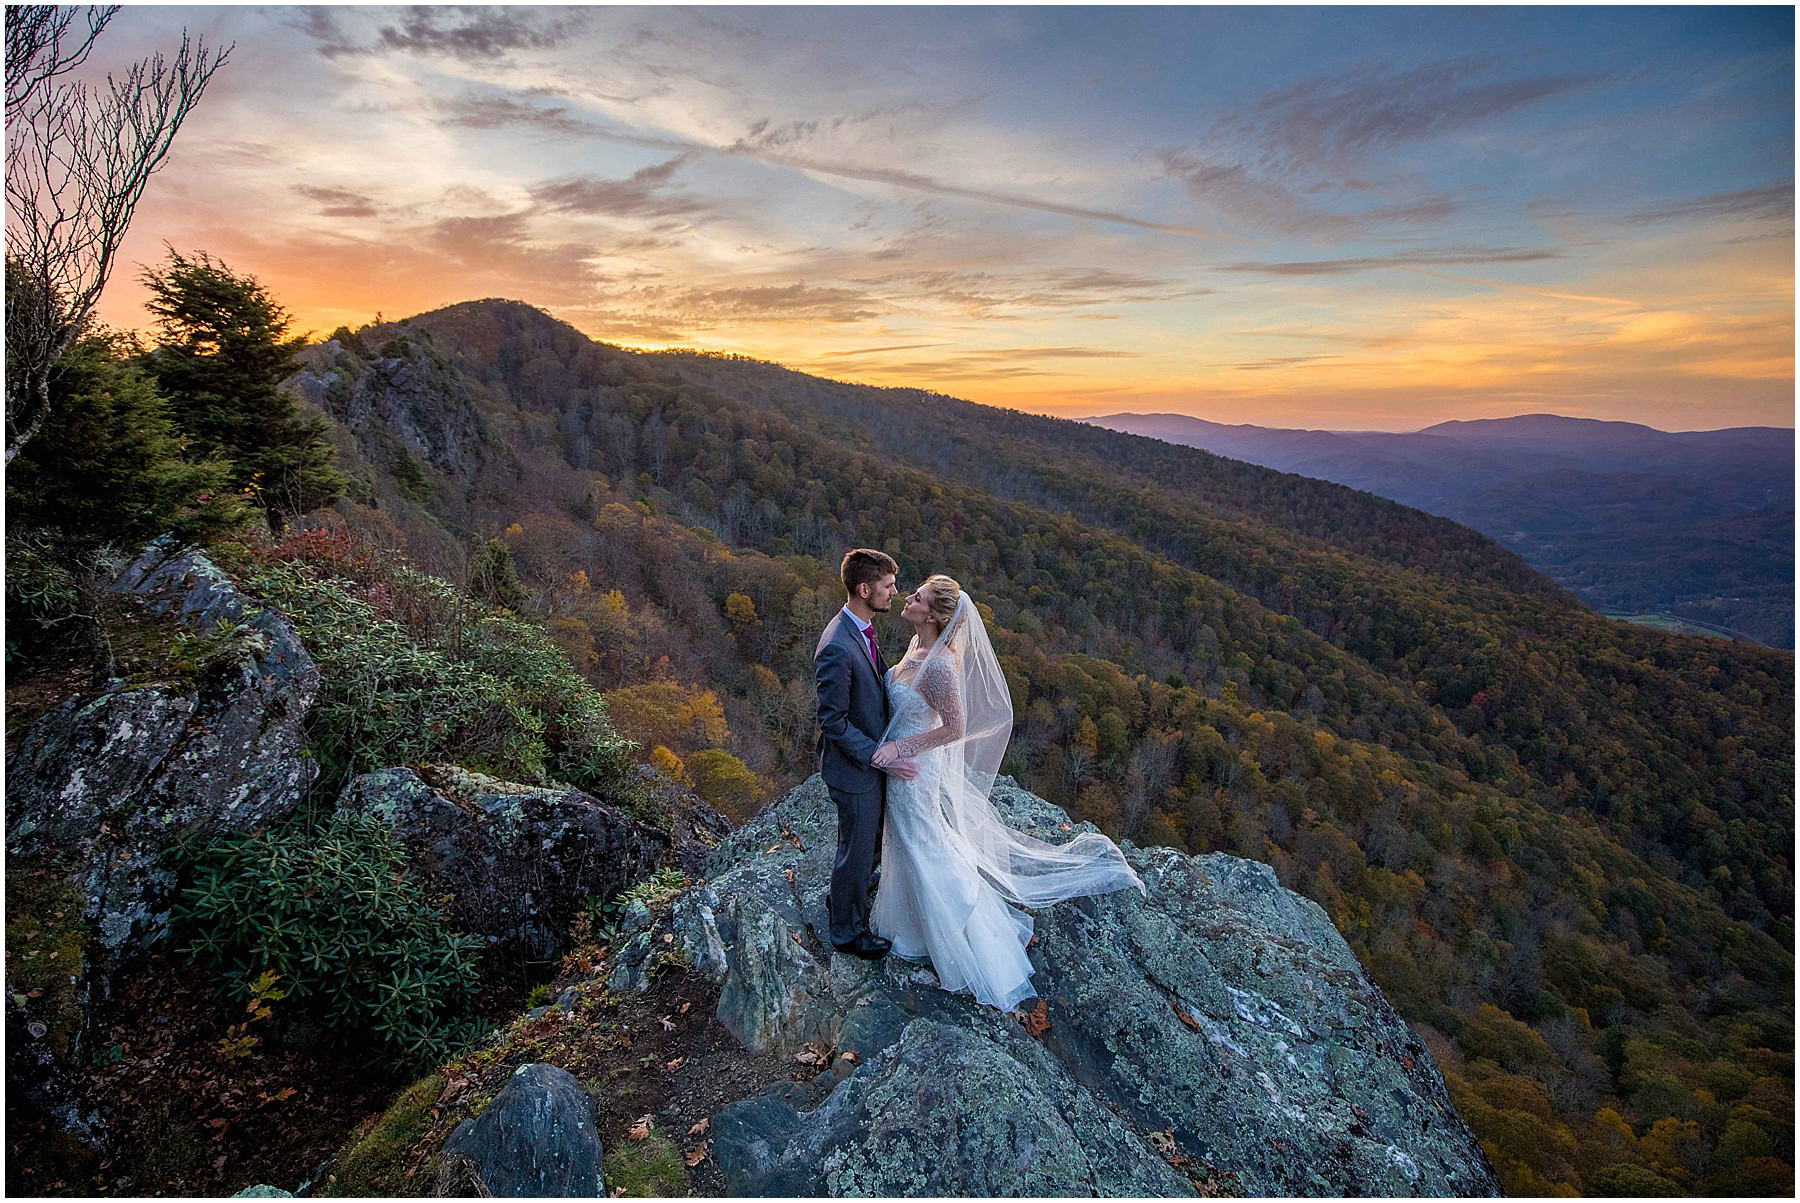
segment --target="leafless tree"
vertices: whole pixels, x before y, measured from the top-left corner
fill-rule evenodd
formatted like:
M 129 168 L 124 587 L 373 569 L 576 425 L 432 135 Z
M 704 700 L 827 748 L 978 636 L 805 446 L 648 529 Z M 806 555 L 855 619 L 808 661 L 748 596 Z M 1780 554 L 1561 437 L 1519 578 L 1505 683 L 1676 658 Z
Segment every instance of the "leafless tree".
M 51 371 L 59 357 L 87 326 L 149 177 L 163 165 L 177 130 L 233 47 L 214 52 L 185 33 L 172 60 L 159 53 L 94 89 L 68 74 L 82 63 L 119 6 L 80 9 L 10 4 L 6 11 L 7 67 L 6 262 L 6 463 L 39 430 L 48 412 Z

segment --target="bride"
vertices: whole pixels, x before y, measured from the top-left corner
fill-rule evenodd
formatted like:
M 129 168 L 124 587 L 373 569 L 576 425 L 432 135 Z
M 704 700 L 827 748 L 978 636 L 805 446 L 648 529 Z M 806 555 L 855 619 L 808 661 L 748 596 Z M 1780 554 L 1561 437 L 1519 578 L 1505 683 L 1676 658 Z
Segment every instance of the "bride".
M 872 931 L 892 941 L 892 952 L 912 961 L 929 960 L 945 990 L 971 994 L 981 1002 L 1008 1011 L 1035 993 L 1029 979 L 1034 971 L 1025 951 L 1033 932 L 1033 919 L 1019 908 L 1039 908 L 1067 898 L 1144 886 L 1114 843 L 1100 833 L 1084 833 L 1058 846 L 1007 828 L 989 797 L 1013 726 L 1010 693 L 976 605 L 952 578 L 934 574 L 907 597 L 901 615 L 916 628 L 907 655 L 888 672 L 887 687 L 892 716 L 872 763 L 879 768 L 910 759 L 919 769 L 914 779 L 888 779 L 881 879 L 869 920 Z

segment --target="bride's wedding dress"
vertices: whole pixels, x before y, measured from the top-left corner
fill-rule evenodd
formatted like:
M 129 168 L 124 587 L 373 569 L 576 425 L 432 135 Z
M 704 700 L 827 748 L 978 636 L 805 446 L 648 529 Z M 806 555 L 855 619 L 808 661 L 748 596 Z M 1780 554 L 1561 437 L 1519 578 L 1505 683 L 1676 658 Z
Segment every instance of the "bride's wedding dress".
M 871 931 L 892 941 L 892 953 L 912 961 L 929 961 L 944 989 L 972 994 L 981 1002 L 1008 1010 L 1034 993 L 1029 980 L 1033 970 L 1025 951 L 1035 925 L 1032 917 L 1008 905 L 980 875 L 970 848 L 942 811 L 947 755 L 940 746 L 917 753 L 918 776 L 909 782 L 895 777 L 888 781 L 881 876 L 870 920 Z M 905 739 L 942 727 L 924 695 L 911 684 L 894 680 L 891 670 L 888 688 L 894 738 Z
M 1143 886 L 1111 840 L 1092 831 L 1055 846 L 1006 827 L 988 797 L 1011 729 L 1010 697 L 978 614 L 965 593 L 950 624 L 928 653 L 916 648 L 889 672 L 887 686 L 892 716 L 883 741 L 893 740 L 920 771 L 911 781 L 891 776 L 887 784 L 881 879 L 870 916 L 871 931 L 892 941 L 892 952 L 909 960 L 929 962 L 945 990 L 972 994 L 978 1001 L 1008 1011 L 1035 993 L 1029 979 L 1034 971 L 1026 952 L 1035 922 L 1021 907 L 1042 907 L 1065 898 Z

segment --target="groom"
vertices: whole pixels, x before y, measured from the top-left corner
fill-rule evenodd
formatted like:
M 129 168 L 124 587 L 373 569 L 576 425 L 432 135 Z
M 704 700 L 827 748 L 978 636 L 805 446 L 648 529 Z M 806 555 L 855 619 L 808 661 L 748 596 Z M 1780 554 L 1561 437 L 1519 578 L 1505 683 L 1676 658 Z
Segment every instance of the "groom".
M 858 548 L 845 556 L 840 570 L 848 601 L 825 629 L 815 652 L 820 748 L 819 771 L 837 808 L 837 850 L 827 902 L 831 942 L 840 951 L 866 959 L 879 959 L 889 951 L 890 942 L 869 932 L 868 899 L 884 826 L 885 774 L 870 763 L 889 718 L 884 662 L 871 626 L 876 613 L 887 613 L 897 592 L 895 560 L 880 551 Z M 891 764 L 885 772 L 911 780 L 919 770 L 910 761 Z

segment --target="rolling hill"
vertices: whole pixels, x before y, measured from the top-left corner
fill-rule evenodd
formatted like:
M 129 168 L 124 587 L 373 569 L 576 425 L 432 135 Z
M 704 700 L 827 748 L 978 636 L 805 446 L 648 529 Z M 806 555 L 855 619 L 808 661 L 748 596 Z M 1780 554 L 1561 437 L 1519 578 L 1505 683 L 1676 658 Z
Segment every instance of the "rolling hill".
M 1171 414 L 1116 414 L 1085 419 L 1094 424 L 1360 489 L 1464 523 L 1510 548 L 1601 612 L 1625 616 L 1654 615 L 1777 647 L 1794 647 L 1794 431 L 1790 428 L 1753 427 L 1674 433 L 1641 425 L 1539 414 L 1502 419 L 1443 422 L 1413 433 L 1337 432 L 1227 425 Z

